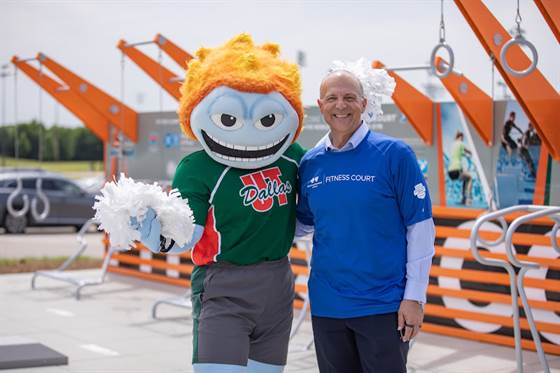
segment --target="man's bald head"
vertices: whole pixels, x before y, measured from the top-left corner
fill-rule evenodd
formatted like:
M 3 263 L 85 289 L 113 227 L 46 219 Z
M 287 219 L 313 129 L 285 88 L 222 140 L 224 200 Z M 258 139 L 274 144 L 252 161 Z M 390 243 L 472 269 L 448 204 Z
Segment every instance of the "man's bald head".
M 353 80 L 356 86 L 356 91 L 360 97 L 364 97 L 364 90 L 362 85 L 359 79 L 352 73 L 348 71 L 344 70 L 335 70 L 337 71 L 330 72 L 324 77 L 321 83 L 320 88 L 320 98 L 323 98 L 326 92 L 329 82 L 335 79 L 343 79 L 347 78 L 348 79 Z

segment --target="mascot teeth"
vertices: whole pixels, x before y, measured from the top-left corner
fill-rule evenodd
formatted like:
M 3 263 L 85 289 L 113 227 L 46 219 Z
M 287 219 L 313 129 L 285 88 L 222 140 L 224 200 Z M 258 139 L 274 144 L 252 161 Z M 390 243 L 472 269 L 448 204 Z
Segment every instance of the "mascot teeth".
M 246 161 L 256 161 L 266 159 L 278 152 L 278 150 L 282 147 L 289 137 L 289 133 L 282 140 L 277 140 L 269 144 L 261 146 L 243 146 L 226 143 L 206 133 L 206 131 L 202 130 L 202 136 L 205 142 L 211 151 L 219 157 L 227 160 Z

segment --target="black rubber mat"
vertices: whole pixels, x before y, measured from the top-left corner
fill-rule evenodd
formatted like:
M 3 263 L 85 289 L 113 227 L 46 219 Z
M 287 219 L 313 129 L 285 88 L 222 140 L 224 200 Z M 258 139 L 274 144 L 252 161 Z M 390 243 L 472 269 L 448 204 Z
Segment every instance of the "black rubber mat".
M 40 343 L 32 343 L 30 344 L 0 345 L 0 369 L 12 369 L 30 367 L 36 367 L 62 365 L 68 365 L 68 360 L 67 356 L 63 355 L 56 351 Z

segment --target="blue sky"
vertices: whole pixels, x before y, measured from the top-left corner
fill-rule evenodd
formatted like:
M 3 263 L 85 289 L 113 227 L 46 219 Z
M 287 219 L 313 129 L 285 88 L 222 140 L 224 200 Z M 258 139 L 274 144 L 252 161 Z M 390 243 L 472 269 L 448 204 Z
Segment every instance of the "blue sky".
M 257 43 L 269 41 L 280 43 L 283 57 L 295 61 L 298 49 L 306 52 L 307 66 L 302 68 L 304 105 L 315 104 L 321 78 L 333 59 L 378 59 L 390 66 L 426 65 L 432 48 L 437 44 L 440 15 L 440 0 L 300 1 L 67 1 L 48 1 L 2 0 L 0 4 L 0 64 L 8 63 L 12 56 L 30 57 L 41 51 L 112 95 L 120 99 L 120 51 L 115 47 L 121 37 L 130 42 L 150 40 L 159 32 L 192 54 L 199 46 L 217 46 L 241 31 L 251 33 Z M 453 2 L 446 0 L 444 4 L 447 40 L 455 52 L 456 68 L 490 94 L 491 80 L 489 58 Z M 532 0 L 521 0 L 522 26 L 539 51 L 539 68 L 555 88 L 560 87 L 560 70 L 556 67 L 560 57 L 560 47 Z M 128 59 L 125 65 L 125 102 L 139 112 L 160 110 L 159 87 Z M 39 116 L 39 88 L 21 72 L 18 76 L 18 120 L 28 120 Z M 43 92 L 42 118 L 49 125 L 56 119 L 65 125 L 77 125 L 79 121 L 62 107 L 58 109 L 53 99 Z M 484 0 L 486 5 L 508 30 L 514 23 L 516 0 Z M 439 85 L 437 81 L 421 71 L 400 74 L 422 91 L 429 79 Z M 13 80 L 7 79 L 5 122 L 14 123 Z M 163 92 L 163 110 L 175 110 L 178 104 Z M 142 51 L 157 58 L 157 46 L 141 46 Z M 181 69 L 164 55 L 164 64 L 179 74 Z M 496 87 L 497 98 L 502 97 L 502 88 Z

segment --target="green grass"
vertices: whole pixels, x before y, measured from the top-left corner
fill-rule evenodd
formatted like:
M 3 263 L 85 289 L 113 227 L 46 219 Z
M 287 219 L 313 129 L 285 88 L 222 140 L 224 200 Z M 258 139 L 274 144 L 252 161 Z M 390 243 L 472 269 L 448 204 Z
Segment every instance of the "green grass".
M 60 257 L 27 257 L 15 259 L 0 258 L 0 274 L 30 272 L 34 272 L 38 270 L 50 270 L 55 269 L 61 265 L 68 257 L 58 256 Z M 77 258 L 68 269 L 84 269 L 99 268 L 101 267 L 102 259 L 88 257 L 86 256 Z
M 41 168 L 49 171 L 62 173 L 69 172 L 86 172 L 93 171 L 98 172 L 103 171 L 103 161 L 58 161 L 40 162 L 36 160 L 22 159 L 17 160 L 13 158 L 5 158 L 4 160 L 0 160 L 0 166 L 23 168 Z

